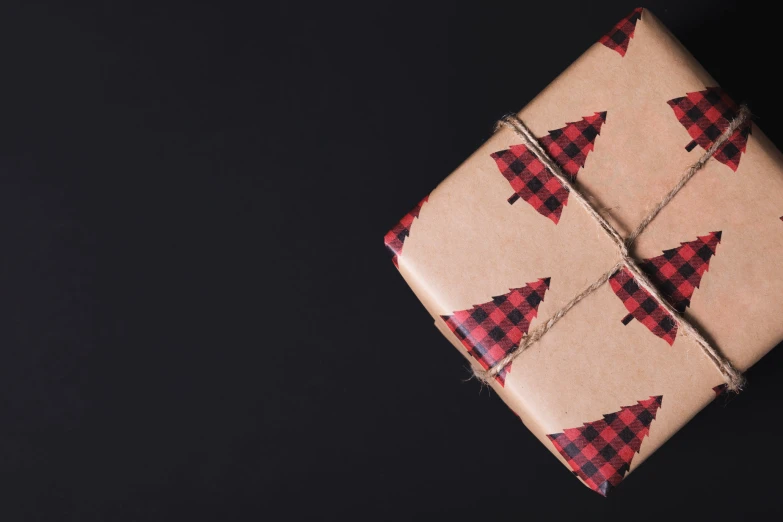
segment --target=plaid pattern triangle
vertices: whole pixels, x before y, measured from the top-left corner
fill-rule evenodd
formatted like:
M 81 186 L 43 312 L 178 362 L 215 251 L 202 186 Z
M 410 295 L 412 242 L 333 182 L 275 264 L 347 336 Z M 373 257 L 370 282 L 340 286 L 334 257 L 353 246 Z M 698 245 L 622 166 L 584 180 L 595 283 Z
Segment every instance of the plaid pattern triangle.
M 636 23 L 641 17 L 643 8 L 637 8 L 630 14 L 624 18 L 605 35 L 598 42 L 617 52 L 624 57 L 627 51 L 630 41 L 634 34 Z
M 663 251 L 662 255 L 645 260 L 639 265 L 667 298 L 672 306 L 681 314 L 689 305 L 695 289 L 699 287 L 702 278 L 709 268 L 709 261 L 715 253 L 722 236 L 722 231 L 716 231 L 704 236 L 700 236 L 694 241 L 683 243 L 677 248 Z
M 569 192 L 546 168 L 524 144 L 512 146 L 508 149 L 491 154 L 500 171 L 516 193 L 507 200 L 512 204 L 521 198 L 529 204 L 538 212 L 557 224 L 567 201 Z M 570 175 L 574 180 L 580 168 L 584 167 L 587 156 L 594 148 L 595 140 L 606 120 L 606 112 L 600 112 L 576 122 L 567 123 L 565 127 L 551 131 L 547 135 L 538 139 L 541 145 L 562 169 L 564 173 Z
M 664 251 L 662 255 L 647 259 L 640 263 L 640 268 L 649 275 L 651 281 L 667 299 L 674 309 L 681 313 L 688 307 L 695 289 L 699 287 L 703 275 L 708 271 L 710 259 L 715 253 L 722 236 L 722 232 L 718 231 L 704 236 L 700 236 L 694 241 L 682 243 L 680 247 Z M 638 286 L 633 276 L 626 268 L 610 277 L 610 286 L 623 303 L 630 313 L 622 322 L 627 325 L 633 317 L 637 319 L 656 335 L 672 345 L 677 335 L 677 324 L 668 312 L 645 290 Z
M 622 322 L 627 325 L 632 319 L 636 319 L 650 330 L 655 335 L 665 340 L 671 346 L 677 335 L 678 325 L 671 315 L 645 290 L 638 286 L 634 277 L 627 269 L 623 268 L 614 274 L 609 280 L 611 288 L 630 313 Z
M 441 317 L 469 352 L 481 365 L 485 369 L 489 369 L 505 356 L 517 348 L 522 338 L 526 334 L 549 287 L 550 279 L 544 278 L 520 288 L 511 289 L 509 293 L 494 297 L 488 302 L 476 305 L 470 309 L 455 312 L 451 315 L 445 315 Z M 508 364 L 495 378 L 504 387 L 506 376 L 512 366 Z
M 712 87 L 703 91 L 687 93 L 686 96 L 673 99 L 668 101 L 678 120 L 687 130 L 693 141 L 685 147 L 690 152 L 697 144 L 705 150 L 709 149 L 717 138 L 727 129 L 731 121 L 739 114 L 739 106 L 719 87 Z M 713 155 L 715 159 L 736 171 L 740 163 L 741 155 L 746 149 L 748 136 L 751 132 L 751 122 L 748 118 Z
M 546 435 L 577 476 L 583 480 L 590 488 L 605 496 L 620 483 L 629 469 L 633 458 L 639 451 L 643 440 L 649 433 L 650 426 L 662 403 L 662 396 L 656 396 L 646 400 L 638 401 L 636 405 L 623 407 L 619 411 L 605 415 L 602 420 L 586 423 L 582 427 L 567 429 L 560 433 Z
M 428 196 L 418 203 L 416 207 L 403 217 L 400 222 L 385 235 L 384 242 L 386 246 L 392 254 L 392 260 L 395 266 L 399 268 L 398 263 L 398 256 L 401 255 L 404 242 L 409 235 L 412 224 L 415 218 L 418 218 L 421 209 L 424 203 L 428 200 Z

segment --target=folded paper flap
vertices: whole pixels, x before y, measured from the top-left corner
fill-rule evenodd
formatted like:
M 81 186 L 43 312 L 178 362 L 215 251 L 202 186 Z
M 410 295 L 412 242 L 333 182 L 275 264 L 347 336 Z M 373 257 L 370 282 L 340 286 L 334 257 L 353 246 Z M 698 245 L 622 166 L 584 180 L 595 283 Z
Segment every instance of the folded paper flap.
M 587 214 L 507 128 L 499 130 L 431 194 L 406 236 L 399 270 L 439 324 L 441 331 L 479 368 L 488 368 L 517 345 L 524 334 L 548 318 L 619 260 L 617 251 Z M 588 485 L 605 494 L 612 470 L 626 473 L 638 465 L 712 399 L 723 378 L 697 347 L 677 330 L 631 282 L 620 274 L 579 304 L 539 342 L 519 356 L 491 385 L 541 441 Z M 617 229 L 628 234 L 725 129 L 737 107 L 648 10 L 634 13 L 596 44 L 518 114 L 553 159 L 600 208 Z M 635 242 L 633 253 L 656 285 L 738 368 L 746 369 L 783 338 L 783 279 L 775 276 L 783 250 L 783 160 L 759 129 L 749 124 L 738 129 Z M 610 449 L 585 458 L 585 453 L 600 451 L 601 438 L 574 455 L 553 443 L 552 435 L 600 421 L 603 416 L 660 395 L 664 398 L 634 455 L 609 458 Z

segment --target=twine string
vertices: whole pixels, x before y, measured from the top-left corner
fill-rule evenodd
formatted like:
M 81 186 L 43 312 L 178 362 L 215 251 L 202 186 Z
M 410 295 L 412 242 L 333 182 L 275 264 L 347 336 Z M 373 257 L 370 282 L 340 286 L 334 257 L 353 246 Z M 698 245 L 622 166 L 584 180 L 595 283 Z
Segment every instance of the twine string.
M 563 173 L 559 166 L 543 148 L 527 126 L 515 115 L 508 115 L 498 122 L 496 129 L 502 126 L 510 128 L 561 183 L 582 206 L 614 244 L 618 251 L 620 259 L 614 266 L 557 311 L 544 323 L 527 334 L 516 349 L 508 354 L 486 371 L 475 370 L 476 377 L 487 383 L 528 348 L 539 340 L 578 303 L 602 286 L 618 271 L 625 268 L 634 276 L 636 283 L 650 294 L 678 324 L 684 334 L 692 339 L 722 375 L 729 389 L 736 392 L 742 389 L 745 381 L 743 376 L 692 324 L 673 308 L 629 253 L 628 249 L 645 229 L 672 200 L 694 175 L 701 170 L 715 153 L 750 116 L 750 112 L 744 104 L 728 127 L 696 163 L 690 166 L 674 186 L 642 220 L 633 232 L 626 239 L 612 226 L 573 184 L 571 179 Z

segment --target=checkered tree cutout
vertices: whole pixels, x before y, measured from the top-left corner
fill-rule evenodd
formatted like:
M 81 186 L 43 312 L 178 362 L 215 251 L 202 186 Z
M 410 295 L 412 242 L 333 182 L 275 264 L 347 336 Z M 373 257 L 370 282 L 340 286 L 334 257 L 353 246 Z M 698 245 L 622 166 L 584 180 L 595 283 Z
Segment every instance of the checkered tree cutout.
M 562 432 L 547 436 L 572 469 L 575 475 L 582 479 L 590 488 L 605 496 L 620 483 L 629 469 L 633 458 L 639 451 L 643 440 L 649 433 L 650 426 L 662 402 L 662 396 L 655 396 L 647 400 L 639 401 L 636 405 L 623 407 L 619 411 L 605 415 L 602 420 L 586 423 L 582 427 L 567 429 Z
M 598 41 L 607 47 L 617 52 L 624 57 L 627 51 L 631 38 L 633 39 L 636 23 L 640 19 L 641 19 L 643 8 L 637 8 L 631 14 L 624 18 L 604 36 Z
M 678 120 L 687 130 L 692 140 L 685 148 L 690 152 L 698 145 L 705 150 L 709 149 L 715 141 L 728 127 L 730 123 L 739 113 L 739 108 L 733 100 L 719 87 L 712 87 L 703 91 L 688 93 L 683 97 L 673 99 L 668 101 Z M 715 159 L 736 171 L 740 163 L 741 155 L 746 149 L 748 136 L 751 132 L 751 122 L 748 118 L 713 155 Z
M 512 146 L 508 149 L 491 154 L 501 172 L 516 193 L 507 200 L 512 204 L 521 198 L 529 204 L 537 211 L 557 224 L 567 202 L 569 191 L 546 168 L 524 144 Z M 539 138 L 539 142 L 565 173 L 575 179 L 580 168 L 584 167 L 587 156 L 594 148 L 595 140 L 606 120 L 606 112 L 601 112 L 584 118 L 578 122 L 567 123 L 565 127 L 549 132 L 547 136 Z
M 680 247 L 664 251 L 662 255 L 645 260 L 640 263 L 642 270 L 649 275 L 651 280 L 667 299 L 674 309 L 681 313 L 688 307 L 695 289 L 699 287 L 702 278 L 709 268 L 709 260 L 715 253 L 721 238 L 721 231 L 702 236 L 691 242 L 682 243 Z M 656 335 L 672 345 L 676 337 L 678 327 L 671 315 L 645 290 L 638 286 L 633 276 L 626 268 L 610 277 L 610 286 L 630 313 L 621 321 L 627 325 L 635 318 Z
M 550 279 L 546 278 L 528 284 L 524 287 L 512 289 L 504 295 L 493 297 L 491 301 L 474 306 L 470 309 L 455 312 L 451 315 L 441 316 L 449 328 L 458 338 L 472 356 L 486 369 L 490 368 L 506 355 L 517 348 L 523 336 L 528 332 L 531 322 L 537 315 L 538 306 L 542 302 L 549 287 Z M 507 365 L 495 378 L 504 387 L 506 376 L 512 365 Z
M 384 242 L 386 246 L 392 254 L 392 261 L 399 269 L 397 257 L 401 255 L 404 242 L 409 235 L 412 224 L 415 218 L 418 218 L 421 209 L 424 203 L 428 200 L 428 196 L 421 200 L 416 207 L 403 217 L 401 221 L 391 230 L 384 236 Z

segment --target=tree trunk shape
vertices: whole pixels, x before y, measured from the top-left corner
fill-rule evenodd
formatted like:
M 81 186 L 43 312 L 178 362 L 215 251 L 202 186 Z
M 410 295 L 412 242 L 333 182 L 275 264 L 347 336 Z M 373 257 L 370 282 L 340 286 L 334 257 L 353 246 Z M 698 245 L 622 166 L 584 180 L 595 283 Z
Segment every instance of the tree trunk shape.
M 587 486 L 604 496 L 620 483 L 629 469 L 633 458 L 639 451 L 643 440 L 649 433 L 650 426 L 662 403 L 662 396 L 656 396 L 639 402 L 635 405 L 622 407 L 619 411 L 604 415 L 602 420 L 586 423 L 582 427 L 566 429 L 561 433 L 546 435 L 577 476 L 583 480 Z
M 515 192 L 508 200 L 511 205 L 521 198 L 529 204 L 538 212 L 557 224 L 567 201 L 569 192 L 532 153 L 525 144 L 512 146 L 508 149 L 491 154 L 501 172 Z M 575 179 L 580 168 L 584 167 L 587 156 L 594 148 L 596 138 L 606 120 L 606 112 L 598 112 L 591 116 L 584 117 L 581 121 L 568 123 L 562 128 L 550 131 L 547 136 L 539 138 L 540 144 L 561 168 L 563 173 Z
M 516 349 L 523 337 L 528 331 L 532 320 L 536 318 L 539 305 L 544 299 L 550 283 L 550 278 L 543 278 L 519 288 L 511 289 L 509 293 L 494 297 L 488 302 L 476 305 L 467 310 L 457 311 L 450 315 L 441 316 L 451 330 L 455 334 L 471 356 L 475 358 L 484 369 L 490 369 L 501 359 Z M 503 386 L 507 375 L 512 365 L 508 365 L 495 376 L 497 381 Z
M 675 98 L 668 101 L 678 120 L 688 132 L 693 140 L 685 147 L 688 152 L 692 151 L 697 144 L 705 150 L 709 149 L 722 133 L 729 127 L 730 123 L 739 114 L 739 106 L 719 87 L 711 87 L 703 91 L 687 93 L 684 97 Z M 713 155 L 715 159 L 736 171 L 740 163 L 741 155 L 745 152 L 752 125 L 748 118 Z
M 702 278 L 709 268 L 709 261 L 714 254 L 723 234 L 719 231 L 698 237 L 694 241 L 683 243 L 677 248 L 663 251 L 662 255 L 641 261 L 640 266 L 677 312 L 683 313 L 689 305 L 695 289 L 699 287 Z M 677 335 L 677 324 L 668 312 L 645 290 L 638 286 L 633 276 L 626 268 L 610 277 L 610 285 L 630 313 L 621 320 L 623 324 L 628 325 L 634 318 L 638 320 L 654 333 L 672 345 Z

